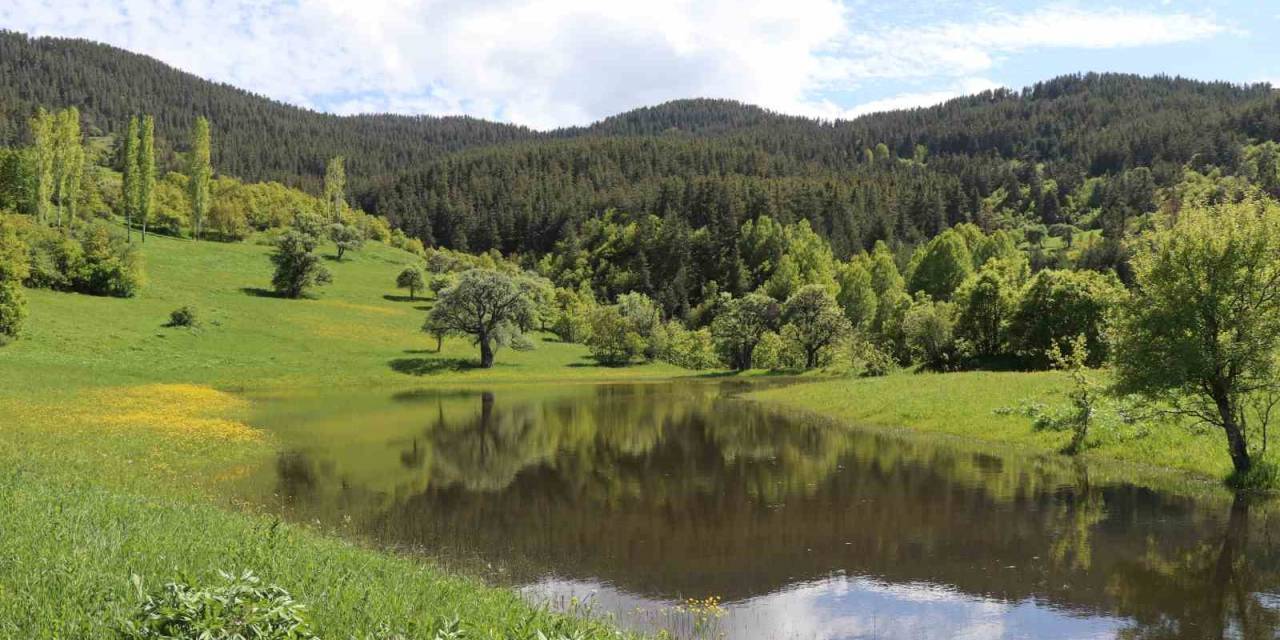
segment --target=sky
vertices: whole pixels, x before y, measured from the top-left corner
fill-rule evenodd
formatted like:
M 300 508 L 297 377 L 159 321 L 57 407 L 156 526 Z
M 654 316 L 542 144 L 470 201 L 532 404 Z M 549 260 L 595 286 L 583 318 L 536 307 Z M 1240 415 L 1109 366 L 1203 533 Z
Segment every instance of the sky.
M 923 106 L 994 87 L 1018 88 L 1068 72 L 1105 71 L 1176 75 L 1241 83 L 1280 81 L 1280 3 L 1273 0 L 1154 0 L 1103 3 L 1065 2 L 909 0 L 295 0 L 280 3 L 231 0 L 3 0 L 0 4 L 0 28 L 40 35 L 84 37 L 145 54 L 192 73 L 294 104 L 332 113 L 463 114 L 543 129 L 584 124 L 637 107 L 690 97 L 731 98 L 781 112 L 828 119 L 849 118 L 875 111 Z

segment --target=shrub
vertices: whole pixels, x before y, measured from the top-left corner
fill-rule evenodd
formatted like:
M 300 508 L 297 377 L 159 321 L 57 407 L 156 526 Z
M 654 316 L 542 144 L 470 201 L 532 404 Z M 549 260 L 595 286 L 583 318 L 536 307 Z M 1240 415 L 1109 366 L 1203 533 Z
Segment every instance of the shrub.
M 699 370 L 713 368 L 719 364 L 714 342 L 709 329 L 689 330 L 677 321 L 668 321 L 660 330 L 662 336 L 659 341 L 661 348 L 659 359 L 683 368 Z
M 590 327 L 590 334 L 585 343 L 597 361 L 607 365 L 624 365 L 643 355 L 649 343 L 634 330 L 617 306 L 601 306 L 592 310 L 589 321 Z
M 19 336 L 26 316 L 25 297 L 21 285 L 11 281 L 0 281 L 0 345 L 6 344 Z
M 18 233 L 28 247 L 29 272 L 24 281 L 30 287 L 117 297 L 131 297 L 141 288 L 143 277 L 140 257 L 134 245 L 130 244 L 120 230 L 105 222 L 95 221 L 69 234 L 65 231 L 32 223 L 20 225 Z
M 249 571 L 237 576 L 220 572 L 224 584 L 199 587 L 185 581 L 168 583 L 159 592 L 148 594 L 142 592 L 141 579 L 135 575 L 133 580 L 140 602 L 136 610 L 121 624 L 121 637 L 132 640 L 146 640 L 204 638 L 211 640 L 310 640 L 316 638 L 305 618 L 305 607 L 295 601 L 286 590 L 275 585 L 263 586 L 260 580 Z
M 170 314 L 170 319 L 167 326 L 174 327 L 194 327 L 198 325 L 198 315 L 196 309 L 190 305 L 186 305 L 174 310 Z
M 275 267 L 272 283 L 276 292 L 284 298 L 299 298 L 311 287 L 331 283 L 331 275 L 314 252 L 319 240 L 303 226 L 290 230 L 280 237 L 270 258 Z

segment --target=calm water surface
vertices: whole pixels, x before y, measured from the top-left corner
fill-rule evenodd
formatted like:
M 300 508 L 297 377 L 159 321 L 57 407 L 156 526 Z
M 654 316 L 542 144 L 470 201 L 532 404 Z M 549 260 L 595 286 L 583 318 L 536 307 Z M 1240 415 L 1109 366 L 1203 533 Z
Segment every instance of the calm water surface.
M 855 429 L 733 398 L 739 384 L 686 383 L 502 388 L 489 392 L 337 393 L 315 398 L 264 399 L 257 423 L 276 432 L 285 447 L 273 464 L 255 471 L 238 492 L 268 509 L 394 548 L 455 563 L 556 607 L 578 602 L 640 630 L 666 630 L 678 636 L 746 638 L 1275 638 L 1280 628 L 1280 526 L 1275 505 L 1250 504 L 1220 495 L 1193 499 L 1100 479 L 1104 474 L 1057 457 L 1031 458 L 996 454 L 967 444 Z M 710 614 L 680 606 L 686 599 L 718 597 L 722 611 Z

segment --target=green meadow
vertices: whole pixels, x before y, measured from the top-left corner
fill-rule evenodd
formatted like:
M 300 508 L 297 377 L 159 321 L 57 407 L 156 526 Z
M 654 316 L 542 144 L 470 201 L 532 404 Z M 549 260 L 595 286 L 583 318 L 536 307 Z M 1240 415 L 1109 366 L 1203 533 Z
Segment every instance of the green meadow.
M 417 257 L 374 243 L 343 261 L 327 261 L 335 282 L 300 301 L 270 296 L 266 243 L 214 244 L 151 236 L 143 249 L 148 284 L 136 298 L 119 300 L 30 289 L 30 318 L 25 336 L 0 351 L 0 531 L 7 544 L 0 567 L 0 636 L 32 638 L 103 637 L 136 601 L 132 575 L 151 587 L 179 576 L 212 581 L 219 571 L 253 571 L 307 603 L 316 629 L 326 638 L 429 637 L 440 621 L 457 616 L 479 637 L 527 637 L 536 632 L 609 636 L 618 633 L 602 623 L 570 618 L 529 606 L 511 591 L 488 587 L 425 562 L 373 551 L 304 526 L 286 524 L 221 503 L 215 488 L 278 451 L 277 435 L 251 425 L 254 397 L 321 393 L 336 388 L 416 389 L 424 387 L 658 380 L 695 374 L 666 364 L 597 367 L 585 348 L 538 334 L 535 351 L 501 351 L 492 370 L 473 369 L 477 349 L 465 338 L 448 338 L 437 354 L 434 340 L 419 330 L 431 302 L 394 289 L 395 275 Z M 1057 372 L 928 374 L 903 372 L 882 378 L 821 378 L 754 393 L 752 399 L 805 409 L 856 425 L 909 428 L 1052 454 L 1067 442 L 1067 433 L 1033 431 L 1029 417 L 1006 410 L 1026 401 L 1061 402 L 1067 379 Z M 1175 429 L 1100 434 L 1086 458 L 1170 467 L 1201 478 L 1222 478 L 1230 467 L 1218 434 Z M 194 305 L 201 324 L 195 328 L 167 328 L 170 310 Z

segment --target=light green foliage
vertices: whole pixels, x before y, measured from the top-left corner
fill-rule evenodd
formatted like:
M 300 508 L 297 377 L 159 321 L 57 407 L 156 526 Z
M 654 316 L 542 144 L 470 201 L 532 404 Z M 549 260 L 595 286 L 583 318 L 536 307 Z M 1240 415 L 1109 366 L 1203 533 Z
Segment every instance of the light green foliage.
M 553 306 L 552 330 L 562 341 L 572 343 L 583 343 L 590 335 L 590 314 L 597 305 L 589 287 L 584 284 L 577 290 L 558 288 L 554 291 Z
M 357 226 L 336 222 L 329 225 L 329 235 L 337 250 L 337 259 L 341 261 L 347 252 L 359 250 L 363 246 L 365 239 L 363 233 Z
M 1090 364 L 1097 364 L 1105 359 L 1107 352 L 1103 334 L 1108 313 L 1126 294 L 1114 276 L 1087 271 L 1043 270 L 1035 275 L 1025 289 L 1010 321 L 1009 338 L 1014 348 L 1037 364 L 1047 366 L 1049 350 L 1055 345 L 1084 334 L 1090 355 Z
M 1017 307 L 1022 286 L 1028 277 L 1029 269 L 1025 258 L 1020 252 L 1012 256 L 992 259 L 960 287 L 955 296 L 956 312 L 956 336 L 966 342 L 975 355 L 989 357 L 1006 353 L 1008 326 Z
M 156 177 L 154 143 L 154 121 L 152 116 L 148 115 L 143 117 L 140 124 L 137 166 L 137 213 L 142 229 L 142 237 L 145 242 L 148 224 L 153 212 Z
M 1117 389 L 1173 406 L 1185 414 L 1222 429 L 1237 476 L 1248 474 L 1258 453 L 1249 442 L 1264 433 L 1280 390 L 1275 353 L 1280 344 L 1280 207 L 1272 201 L 1259 201 L 1184 209 L 1173 223 L 1151 231 L 1135 241 L 1133 265 L 1137 285 L 1129 301 L 1123 305 L 1114 338 Z
M 917 252 L 918 260 L 913 257 L 916 266 L 911 270 L 909 291 L 913 293 L 922 292 L 933 298 L 944 301 L 950 300 L 952 295 L 973 271 L 973 260 L 962 236 L 954 230 L 947 230 L 929 242 L 922 252 Z
M 300 217 L 294 227 L 288 230 L 277 239 L 274 252 L 269 256 L 275 267 L 272 284 L 278 295 L 287 298 L 301 298 L 310 288 L 331 283 L 332 276 L 315 251 L 319 243 L 319 239 L 313 227 L 306 222 L 306 218 Z
M 661 335 L 657 342 L 661 349 L 658 355 L 658 359 L 683 368 L 697 370 L 710 369 L 719 365 L 719 360 L 710 330 L 706 328 L 691 330 L 678 321 L 672 320 L 663 324 L 660 330 Z
M 341 155 L 330 159 L 326 166 L 323 195 L 324 205 L 330 222 L 341 222 L 343 209 L 346 205 L 345 198 L 346 179 L 344 159 Z
M 421 270 L 414 266 L 410 266 L 401 271 L 396 280 L 396 287 L 403 289 L 409 289 L 410 300 L 415 299 L 418 292 L 424 290 L 426 286 Z
M 294 600 L 287 591 L 277 585 L 264 585 L 251 571 L 237 575 L 219 572 L 223 583 L 212 586 L 197 586 L 184 582 L 168 582 L 157 592 L 149 594 L 138 593 L 140 601 L 135 611 L 122 625 L 121 636 L 128 640 L 156 640 L 197 638 L 259 640 L 312 640 L 318 638 L 312 631 L 305 617 L 306 607 Z M 132 577 L 136 587 L 141 591 L 143 579 L 136 575 Z
M 864 266 L 864 262 L 852 261 L 841 266 L 837 278 L 839 289 L 837 301 L 845 316 L 855 329 L 865 330 L 870 328 L 875 320 L 878 300 L 871 273 Z
M 754 349 L 765 332 L 776 328 L 781 310 L 776 300 L 761 294 L 754 293 L 727 301 L 712 322 L 710 327 L 712 335 L 725 361 L 736 370 L 752 369 Z
M 518 278 L 497 270 L 475 268 L 460 273 L 453 285 L 441 292 L 429 313 L 429 322 L 431 326 L 472 337 L 480 349 L 480 368 L 489 368 L 493 366 L 496 347 L 523 345 L 523 336 L 518 326 L 519 318 L 533 316 L 532 303 L 527 291 Z
M 191 135 L 191 147 L 188 158 L 189 189 L 191 212 L 192 236 L 197 240 L 202 237 L 205 223 L 209 214 L 211 198 L 210 183 L 212 172 L 211 159 L 210 128 L 208 120 L 201 116 L 196 118 Z
M 870 270 L 872 282 L 872 286 L 876 293 L 878 298 L 884 296 L 886 292 L 895 289 L 905 290 L 905 281 L 897 266 L 893 253 L 883 241 L 877 241 L 871 255 L 871 265 Z
M 911 356 L 904 328 L 906 315 L 912 304 L 913 300 L 905 291 L 899 288 L 887 290 L 879 299 L 877 305 L 877 315 L 872 328 L 872 335 L 875 336 L 881 348 L 890 353 L 901 363 L 908 363 Z
M 79 112 L 74 106 L 55 113 L 54 119 L 53 142 L 52 196 L 56 204 L 57 210 L 56 225 L 62 226 L 65 212 L 68 226 L 75 218 L 84 167 L 85 157 L 81 136 Z
M 141 125 L 139 117 L 130 117 L 124 142 L 124 150 L 121 199 L 123 213 L 126 220 L 126 226 L 131 239 L 134 222 L 139 215 L 138 206 L 140 183 L 139 174 L 140 130 Z
M 190 200 L 187 194 L 190 182 L 186 175 L 172 172 L 165 175 L 155 186 L 150 226 L 155 230 L 169 235 L 178 236 L 191 224 L 192 213 Z
M 594 358 L 602 364 L 614 366 L 629 364 L 643 355 L 650 345 L 643 335 L 635 331 L 633 326 L 622 313 L 618 305 L 594 307 L 589 317 L 590 333 L 586 342 Z
M 784 227 L 763 216 L 754 223 L 744 223 L 741 243 L 744 262 L 750 274 L 749 278 L 759 292 L 779 300 L 786 299 L 802 286 L 812 284 L 821 285 L 834 293 L 836 289 L 836 263 L 829 244 L 811 228 L 807 220 Z
M 653 300 L 643 294 L 636 292 L 620 295 L 617 300 L 617 308 L 622 317 L 626 322 L 630 331 L 640 336 L 645 344 L 642 353 L 647 360 L 653 360 L 662 347 L 658 343 L 662 320 L 661 311 Z
M 39 222 L 48 222 L 50 218 L 49 209 L 54 190 L 54 173 L 57 149 L 57 129 L 55 117 L 42 108 L 38 108 L 30 123 L 31 132 L 34 145 L 32 153 L 32 178 L 33 186 L 30 192 L 33 199 L 31 209 Z
M 1004 230 L 998 230 L 979 241 L 973 253 L 974 265 L 976 269 L 980 269 L 988 260 L 1012 257 L 1022 255 L 1012 237 Z
M 22 289 L 22 282 L 28 275 L 27 253 L 26 248 L 13 226 L 4 217 L 0 217 L 0 346 L 18 337 L 27 313 L 25 293 Z
M 1243 173 L 1251 182 L 1263 190 L 1272 193 L 1280 193 L 1280 143 L 1270 140 L 1258 144 L 1246 145 L 1243 149 Z
M 1058 343 L 1050 349 L 1049 356 L 1054 368 L 1067 372 L 1071 378 L 1072 386 L 1067 395 L 1072 407 L 1071 413 L 1059 424 L 1072 432 L 1072 439 L 1064 450 L 1067 454 L 1075 454 L 1084 450 L 1089 433 L 1089 429 L 1094 419 L 1101 392 L 1097 384 L 1091 379 L 1087 367 L 1089 357 L 1086 337 L 1079 335 L 1072 340 L 1070 348 L 1064 351 Z
M 935 301 L 926 296 L 921 296 L 915 300 L 907 310 L 903 320 L 903 335 L 913 357 L 934 369 L 943 370 L 950 368 L 956 364 L 954 305 L 945 302 Z
M 797 343 L 789 340 L 777 332 L 767 331 L 761 337 L 754 351 L 752 365 L 756 368 L 771 370 L 788 370 L 801 368 L 803 361 L 803 355 L 795 348 Z
M 835 300 L 826 289 L 817 285 L 806 285 L 799 290 L 782 306 L 783 337 L 803 354 L 802 367 L 812 369 L 826 364 L 830 361 L 834 347 L 852 331 L 852 327 Z

